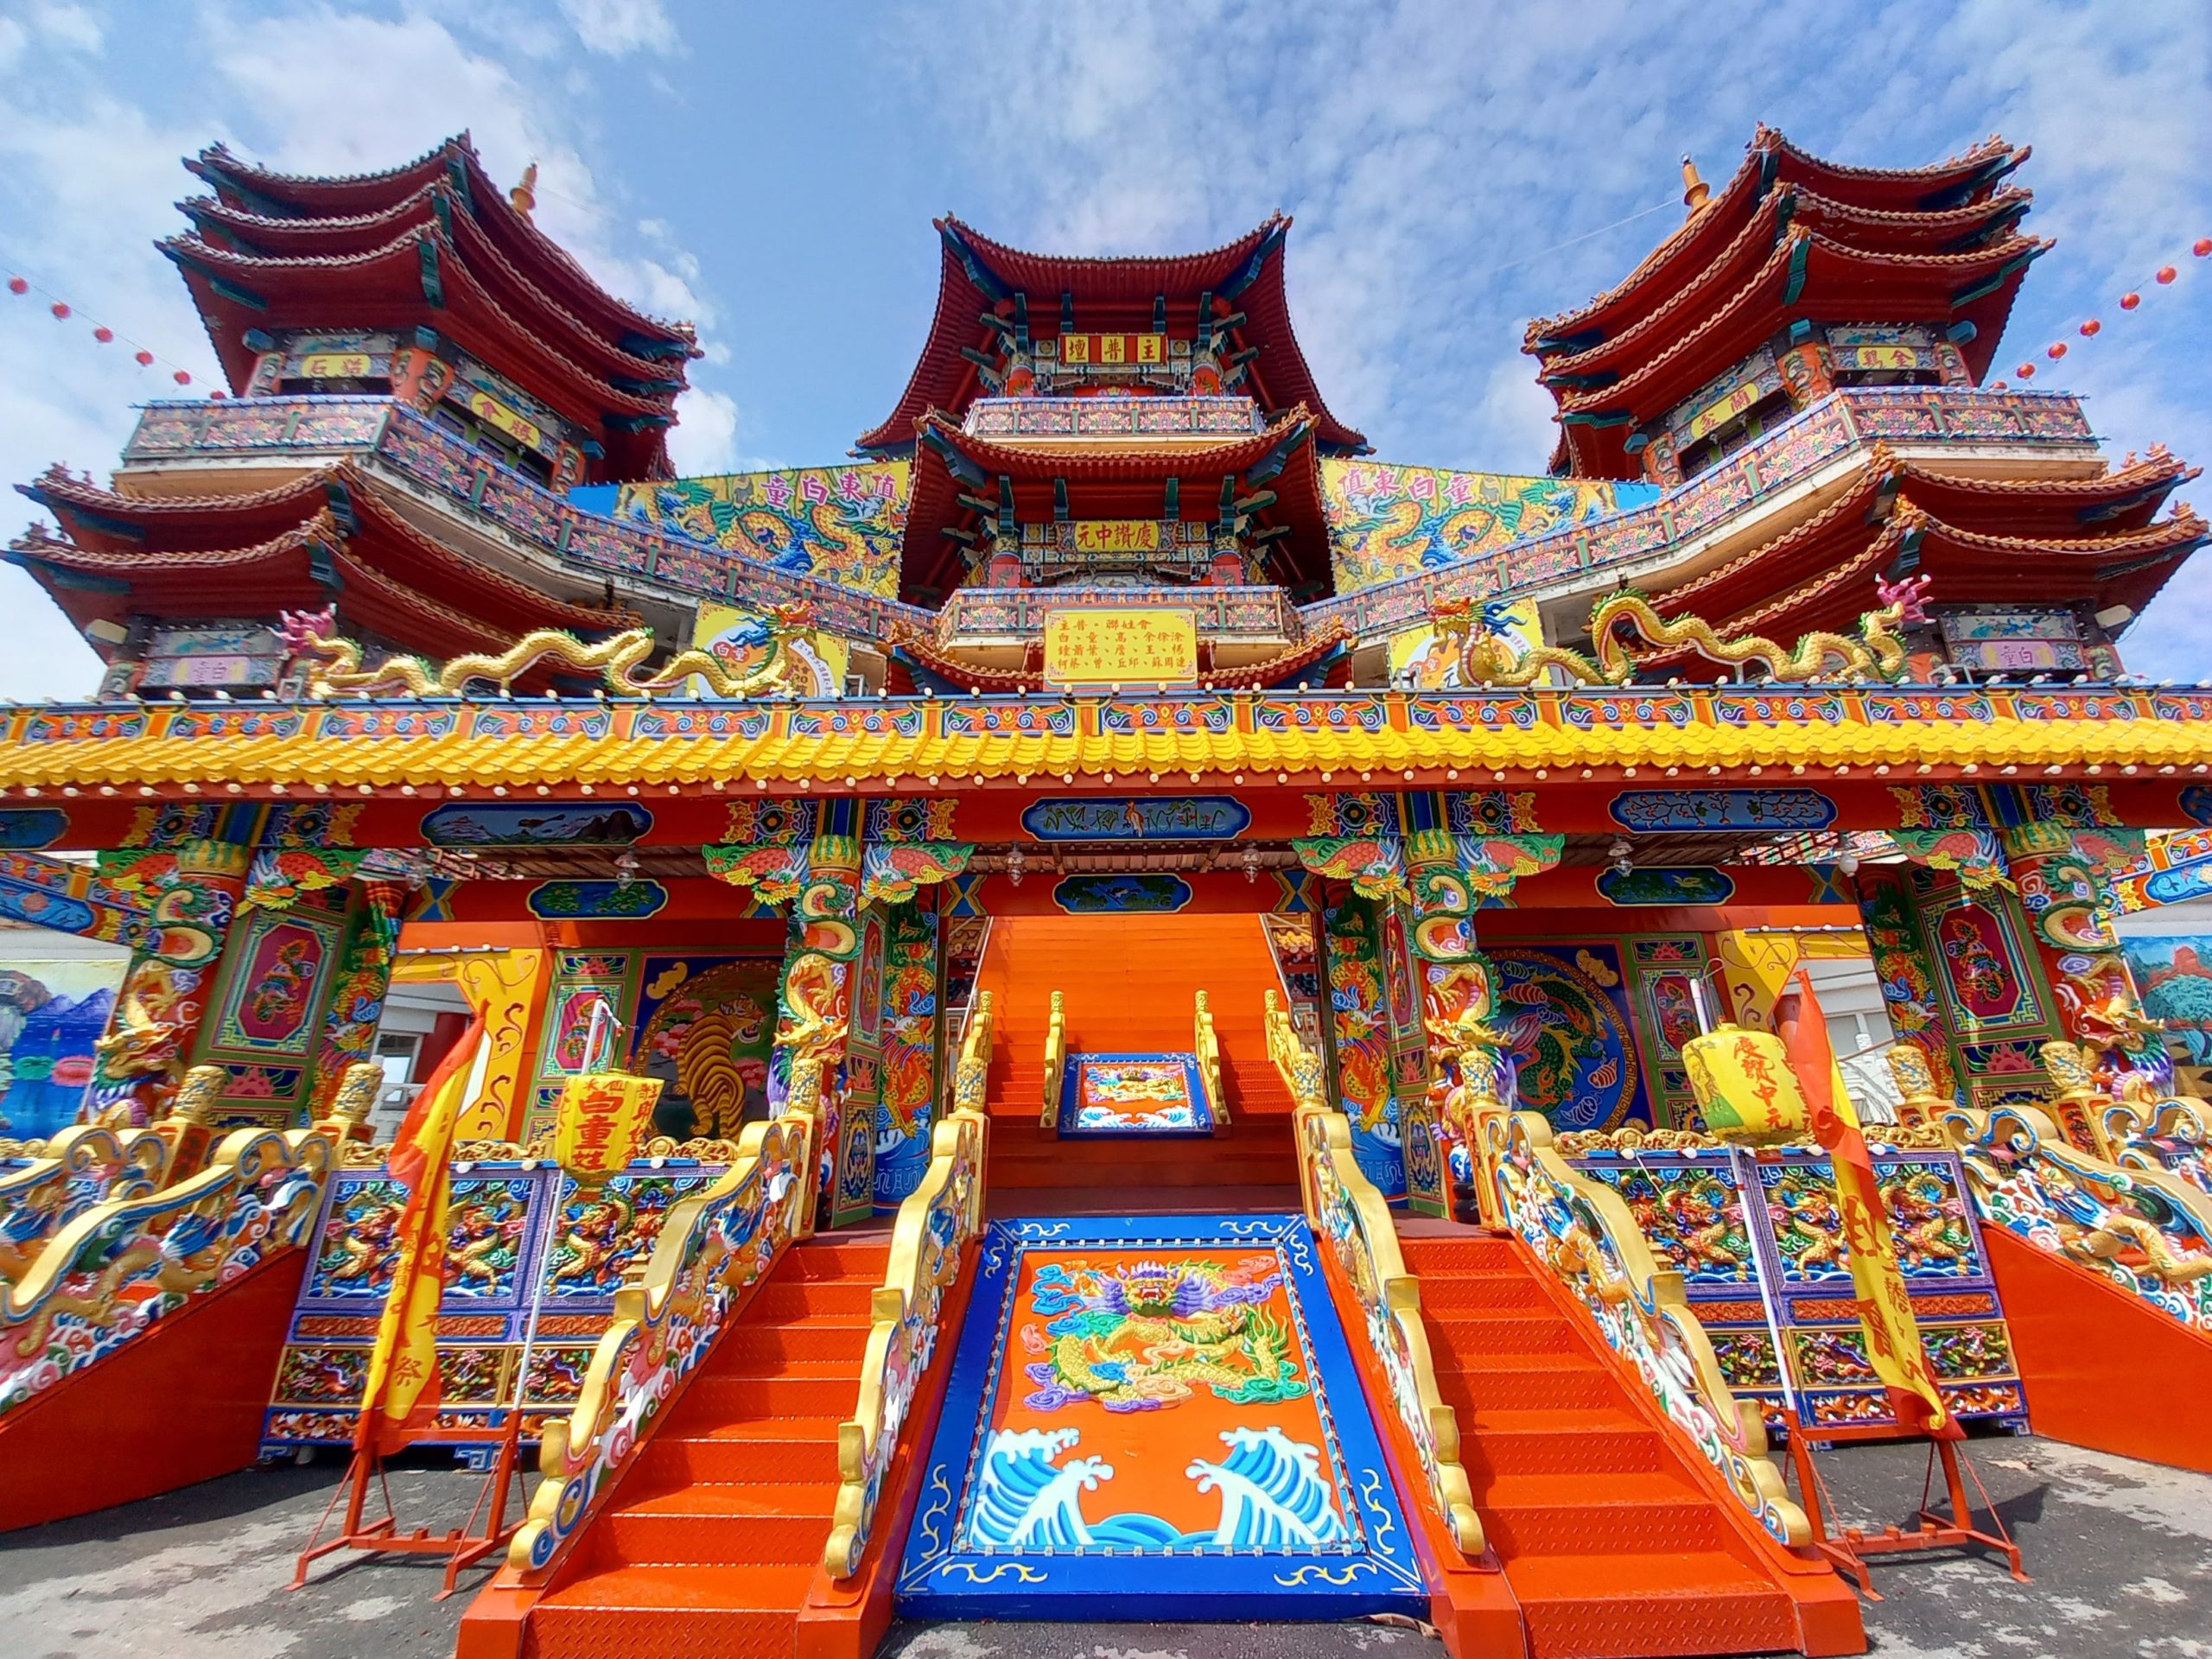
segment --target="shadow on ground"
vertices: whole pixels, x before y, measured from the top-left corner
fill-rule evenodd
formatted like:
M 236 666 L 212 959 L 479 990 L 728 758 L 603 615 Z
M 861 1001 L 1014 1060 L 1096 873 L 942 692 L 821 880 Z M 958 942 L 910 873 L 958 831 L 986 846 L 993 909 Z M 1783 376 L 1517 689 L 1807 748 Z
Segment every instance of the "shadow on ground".
M 343 1473 L 341 1459 L 228 1476 L 167 1497 L 0 1536 L 0 1651 L 12 1659 L 413 1659 L 448 1654 L 467 1594 L 488 1573 L 469 1574 L 461 1596 L 433 1602 L 442 1568 L 432 1560 L 327 1560 L 303 1592 L 287 1591 L 294 1558 Z M 1978 1440 L 1971 1449 L 1986 1486 L 2024 1548 L 2033 1585 L 2016 1584 L 1994 1560 L 1942 1557 L 1877 1566 L 1876 1582 L 1886 1599 L 1866 1609 L 1873 1652 L 1888 1659 L 2212 1659 L 2212 1478 L 2104 1456 L 2044 1440 Z M 1410 1659 L 1441 1649 L 1421 1632 L 1372 1624 L 1308 1626 L 1194 1625 L 907 1624 L 895 1626 L 883 1653 L 917 1659 L 1317 1659 L 1380 1652 Z M 1909 1517 L 1920 1492 L 1925 1454 L 1907 1446 L 1839 1449 L 1821 1465 L 1846 1521 L 1872 1528 Z M 460 1522 L 481 1489 L 482 1478 L 421 1455 L 391 1476 L 406 1523 L 442 1529 Z

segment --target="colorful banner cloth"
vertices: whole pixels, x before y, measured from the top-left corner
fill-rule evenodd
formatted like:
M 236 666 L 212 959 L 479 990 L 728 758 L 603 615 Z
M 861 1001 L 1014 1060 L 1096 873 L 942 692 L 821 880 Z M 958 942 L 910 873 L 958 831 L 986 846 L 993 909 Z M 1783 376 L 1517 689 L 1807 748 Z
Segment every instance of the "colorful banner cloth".
M 1427 1616 L 1423 1580 L 1305 1219 L 1290 1214 L 1004 1221 L 989 1228 L 898 1585 L 898 1611 L 915 1617 L 1081 1619 L 1338 1619 L 1383 1611 Z
M 1134 1052 L 1071 1055 L 1065 1071 L 1058 1128 L 1061 1136 L 1175 1135 L 1211 1135 L 1214 1115 L 1194 1053 Z

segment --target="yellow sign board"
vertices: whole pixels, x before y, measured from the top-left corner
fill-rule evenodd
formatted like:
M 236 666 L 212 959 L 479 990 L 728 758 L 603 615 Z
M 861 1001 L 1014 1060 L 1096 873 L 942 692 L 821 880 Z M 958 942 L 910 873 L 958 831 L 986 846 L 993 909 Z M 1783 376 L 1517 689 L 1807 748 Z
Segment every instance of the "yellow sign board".
M 1198 671 L 1195 613 L 1188 611 L 1122 608 L 1059 610 L 1047 615 L 1045 632 L 1045 678 L 1063 684 L 1171 684 L 1194 682 Z
M 1166 336 L 1147 333 L 1133 334 L 1066 334 L 1059 337 L 1059 360 L 1063 365 L 1158 365 L 1165 360 Z
M 301 377 L 308 379 L 362 378 L 369 377 L 373 372 L 372 357 L 365 353 L 332 352 L 310 353 L 301 359 L 299 372 Z
M 543 435 L 539 426 L 480 390 L 471 390 L 467 398 L 467 408 L 481 421 L 528 447 L 537 448 L 543 448 Z
M 1135 551 L 1158 551 L 1161 547 L 1161 523 L 1157 520 L 1077 520 L 1072 525 L 1075 549 L 1078 553 L 1095 554 Z
M 638 1154 L 664 1084 L 658 1079 L 613 1072 L 571 1077 L 563 1081 L 556 1111 L 554 1154 L 562 1167 L 574 1174 L 588 1176 L 609 1174 L 626 1166 Z
M 1863 370 L 1910 370 L 1919 367 L 1923 355 L 1912 347 L 1894 346 L 1862 346 L 1838 351 L 1834 355 L 1839 365 Z
M 1751 409 L 1763 396 L 1755 379 L 1745 383 L 1700 411 L 1692 419 L 1685 435 L 1685 442 L 1694 442 Z

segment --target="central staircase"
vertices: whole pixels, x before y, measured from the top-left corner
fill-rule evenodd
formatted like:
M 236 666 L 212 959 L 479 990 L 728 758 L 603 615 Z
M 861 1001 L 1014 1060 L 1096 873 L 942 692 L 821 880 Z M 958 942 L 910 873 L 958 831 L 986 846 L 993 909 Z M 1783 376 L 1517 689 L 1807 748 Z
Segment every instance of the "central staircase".
M 531 1610 L 523 1652 L 538 1659 L 673 1659 L 697 1655 L 789 1656 L 798 1615 L 828 1541 L 838 1486 L 837 1426 L 855 1412 L 874 1290 L 883 1280 L 889 1255 L 888 1237 L 818 1239 L 794 1244 L 709 1357 L 583 1538 L 551 1591 Z
M 992 1121 L 989 1183 L 995 1212 L 1062 1209 L 1079 1192 L 1084 1208 L 1133 1211 L 1252 1205 L 1281 1209 L 1298 1179 L 1290 1117 L 1294 1103 L 1267 1053 L 1262 994 L 1280 983 L 1259 917 L 1248 915 L 1013 917 L 995 921 L 976 984 L 994 996 L 995 1044 L 988 1083 Z M 1213 1103 L 1221 1122 L 1209 1138 L 1101 1138 L 1065 1141 L 1039 1126 L 1052 993 L 1063 992 L 1070 1052 L 1184 1052 L 1191 1048 L 1193 996 L 1207 989 L 1221 1050 L 1224 1100 Z
M 1656 1405 L 1580 1319 L 1556 1300 L 1517 1241 L 1453 1229 L 1449 1236 L 1401 1232 L 1401 1250 L 1416 1276 L 1441 1395 L 1456 1414 L 1474 1503 L 1522 1612 L 1534 1659 L 1770 1652 L 1855 1653 L 1864 1647 L 1850 1594 L 1825 1568 L 1808 1568 L 1771 1543 L 1704 1478 L 1705 1467 L 1664 1424 Z

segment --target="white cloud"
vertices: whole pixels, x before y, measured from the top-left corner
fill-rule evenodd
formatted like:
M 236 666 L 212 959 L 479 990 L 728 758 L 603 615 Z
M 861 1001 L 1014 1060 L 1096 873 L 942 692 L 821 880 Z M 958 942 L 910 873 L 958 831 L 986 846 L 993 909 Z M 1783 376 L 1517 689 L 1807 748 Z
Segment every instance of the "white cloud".
M 594 53 L 620 57 L 641 50 L 659 53 L 673 51 L 678 43 L 676 29 L 658 0 L 560 0 L 560 8 L 585 47 Z
M 693 386 L 677 397 L 678 423 L 669 435 L 670 457 L 678 474 L 690 476 L 721 474 L 738 470 L 736 443 L 740 416 L 734 400 L 724 393 Z

